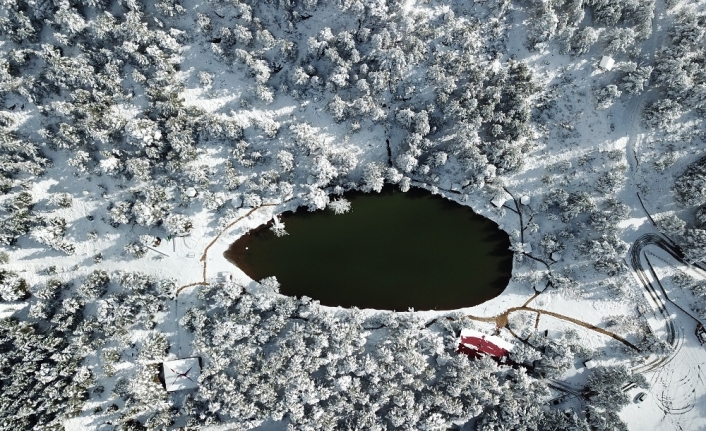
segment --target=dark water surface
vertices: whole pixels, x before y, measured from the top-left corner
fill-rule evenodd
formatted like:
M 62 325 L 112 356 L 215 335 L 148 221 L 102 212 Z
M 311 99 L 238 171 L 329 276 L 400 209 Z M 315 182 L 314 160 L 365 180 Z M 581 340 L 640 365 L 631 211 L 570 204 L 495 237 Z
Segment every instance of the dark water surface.
M 345 196 L 352 204 L 351 212 L 336 216 L 331 210 L 309 212 L 302 208 L 295 213 L 285 212 L 281 218 L 289 235 L 278 238 L 265 226 L 242 236 L 224 255 L 254 280 L 275 275 L 281 284 L 280 293 L 293 296 L 305 295 L 320 301 L 322 305 L 399 310 L 453 309 L 480 304 L 500 294 L 508 283 L 512 267 L 512 253 L 508 236 L 497 228 L 496 223 L 474 213 L 470 209 L 420 189 L 413 189 L 405 193 L 386 188 L 380 194 L 350 193 Z

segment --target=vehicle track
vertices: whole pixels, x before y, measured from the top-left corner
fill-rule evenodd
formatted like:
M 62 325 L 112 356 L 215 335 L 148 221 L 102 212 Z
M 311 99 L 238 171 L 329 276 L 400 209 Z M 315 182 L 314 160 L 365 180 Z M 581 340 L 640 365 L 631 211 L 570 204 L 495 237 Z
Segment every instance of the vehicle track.
M 664 251 L 677 262 L 701 272 L 701 268 L 696 268 L 685 260 L 682 252 L 676 245 L 657 234 L 651 233 L 643 235 L 636 240 L 630 250 L 630 259 L 634 272 L 643 286 L 647 297 L 651 299 L 654 305 L 653 311 L 664 319 L 667 330 L 667 341 L 672 348 L 670 354 L 645 364 L 631 368 L 633 372 L 643 374 L 653 372 L 649 380 L 655 392 L 655 398 L 659 407 L 665 414 L 679 416 L 692 411 L 696 405 L 696 386 L 706 386 L 700 364 L 700 358 L 695 355 L 693 350 L 685 346 L 687 339 L 682 326 L 676 326 L 667 308 L 667 302 L 696 322 L 701 322 L 691 313 L 671 300 L 647 254 L 655 255 L 644 250 L 649 246 L 654 246 Z M 646 263 L 646 268 L 643 264 L 643 258 Z

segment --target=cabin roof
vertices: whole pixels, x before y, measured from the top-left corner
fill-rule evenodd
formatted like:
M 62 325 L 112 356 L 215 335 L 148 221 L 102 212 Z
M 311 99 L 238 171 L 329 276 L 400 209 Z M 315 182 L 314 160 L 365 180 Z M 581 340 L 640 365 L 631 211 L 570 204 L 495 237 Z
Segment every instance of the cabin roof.
M 201 370 L 199 359 L 198 357 L 188 358 L 164 362 L 163 366 L 165 385 L 167 392 L 171 392 L 185 389 L 189 389 L 198 387 L 198 380 Z
M 508 355 L 513 348 L 513 344 L 506 341 L 500 337 L 487 335 L 478 331 L 467 329 L 462 329 L 460 336 L 460 351 L 468 354 L 468 351 L 482 354 L 486 354 L 495 357 L 500 357 Z
M 613 68 L 615 61 L 612 57 L 608 56 L 603 56 L 599 65 L 599 67 L 607 71 L 609 71 Z

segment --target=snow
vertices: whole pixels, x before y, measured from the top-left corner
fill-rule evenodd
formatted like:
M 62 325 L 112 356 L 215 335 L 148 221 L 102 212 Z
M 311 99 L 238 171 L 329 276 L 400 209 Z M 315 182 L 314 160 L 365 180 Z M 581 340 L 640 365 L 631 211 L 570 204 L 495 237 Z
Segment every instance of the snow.
M 161 239 L 157 246 L 151 245 L 153 246 L 147 245 L 148 248 L 163 256 L 168 257 L 172 256 L 176 251 L 176 247 L 177 239 L 176 237 L 169 240 L 165 238 Z
M 584 55 L 565 55 L 552 43 L 530 52 L 524 45 L 528 22 L 518 19 L 507 30 L 505 54 L 527 64 L 549 108 L 534 111 L 538 119 L 530 126 L 525 164 L 518 172 L 501 174 L 494 181 L 485 177 L 486 189 L 474 190 L 452 162 L 415 184 L 436 191 L 495 221 L 527 253 L 551 265 L 528 258 L 514 263 L 512 280 L 500 296 L 477 306 L 457 310 L 459 314 L 484 319 L 521 312 L 538 318 L 523 327 L 522 335 L 548 330 L 552 340 L 569 330 L 577 330 L 584 345 L 611 358 L 587 361 L 585 365 L 635 362 L 631 369 L 646 376 L 652 385 L 644 403 L 629 405 L 620 413 L 631 429 L 702 429 L 706 424 L 700 406 L 706 393 L 701 368 L 706 359 L 706 351 L 694 336 L 694 320 L 676 305 L 691 313 L 692 295 L 666 282 L 677 268 L 703 281 L 702 271 L 677 261 L 653 244 L 647 248 L 656 273 L 645 273 L 646 286 L 631 264 L 629 251 L 616 257 L 627 264 L 628 277 L 608 275 L 593 270 L 595 259 L 584 256 L 577 247 L 588 237 L 597 235 L 585 213 L 564 221 L 558 208 L 540 209 L 551 190 L 587 191 L 599 210 L 608 197 L 615 197 L 630 208 L 626 217 L 608 224 L 620 240 L 631 246 L 644 234 L 657 232 L 636 196 L 640 192 L 651 215 L 673 212 L 693 224 L 693 215 L 675 203 L 671 189 L 675 177 L 703 153 L 703 126 L 689 113 L 677 124 L 654 132 L 643 124 L 641 108 L 662 96 L 663 89 L 655 86 L 636 96 L 624 94 L 604 110 L 597 109 L 592 91 L 610 84 L 621 85 L 629 61 L 653 65 L 658 48 L 669 44 L 668 32 L 675 15 L 685 8 L 685 1 L 668 11 L 658 2 L 651 36 L 632 50 L 603 56 L 604 27 L 596 26 L 601 40 Z M 40 243 L 51 243 L 52 231 L 41 227 L 4 249 L 12 258 L 1 268 L 19 273 L 31 286 L 45 284 L 52 276 L 68 282 L 99 268 L 110 272 L 139 271 L 161 278 L 175 278 L 179 287 L 216 279 L 231 279 L 256 293 L 260 285 L 221 256 L 231 243 L 248 231 L 271 220 L 279 224 L 277 214 L 310 203 L 306 190 L 298 187 L 285 197 L 266 197 L 258 209 L 241 207 L 247 200 L 241 189 L 227 191 L 220 181 L 223 165 L 234 158 L 231 145 L 201 142 L 193 165 L 214 168 L 213 183 L 188 185 L 182 193 L 194 202 L 181 202 L 174 209 L 188 215 L 195 225 L 189 236 L 168 241 L 162 227 L 126 223 L 114 228 L 110 223 L 109 205 L 139 192 L 143 186 L 111 175 L 121 169 L 119 157 L 104 157 L 94 166 L 101 176 L 78 172 L 66 162 L 76 154 L 49 150 L 53 164 L 45 175 L 23 185 L 34 198 L 36 211 L 44 217 L 61 217 L 67 221 L 66 239 L 76 243 L 76 253 L 67 256 Z M 284 125 L 265 146 L 272 157 L 281 149 L 293 150 L 285 128 L 296 122 L 310 123 L 323 152 L 347 150 L 356 156 L 359 166 L 371 161 L 388 163 L 384 140 L 389 137 L 396 157 L 404 135 L 392 122 L 363 121 L 353 133 L 346 121 L 333 121 L 326 109 L 323 89 L 316 96 L 298 99 L 279 93 L 271 105 L 260 104 L 248 93 L 252 77 L 237 64 L 225 65 L 199 43 L 200 37 L 189 17 L 179 23 L 193 38 L 180 54 L 183 104 L 240 123 L 245 129 L 243 140 L 255 145 L 268 127 Z M 635 353 L 615 340 L 568 319 L 613 332 L 633 343 L 639 342 L 639 331 L 650 328 L 658 341 L 670 340 L 670 320 L 675 324 L 672 351 L 665 354 Z M 7 109 L 18 96 L 8 92 L 4 113 L 15 122 L 7 129 L 20 131 L 40 143 L 44 112 L 30 102 L 23 111 Z M 177 320 L 187 307 L 201 307 L 195 293 L 199 286 L 190 286 L 178 295 L 179 312 L 161 319 L 158 326 L 174 342 L 170 355 L 191 348 L 188 340 L 179 341 Z M 141 117 L 148 100 L 138 91 L 133 99 L 113 105 L 110 112 L 116 120 L 129 122 Z M 296 23 L 301 38 L 315 36 L 320 26 L 345 28 L 347 16 L 314 16 Z M 142 259 L 132 259 L 122 248 L 144 234 L 163 237 Z M 297 166 L 286 179 L 296 185 L 320 186 L 321 178 L 304 166 Z M 622 182 L 609 192 L 596 192 L 594 186 L 601 175 L 617 172 L 620 165 L 628 168 L 620 174 Z M 25 315 L 33 298 L 27 301 L 0 305 L 0 316 Z M 250 170 L 237 166 L 239 181 L 255 189 L 262 168 Z M 578 287 L 546 287 L 548 272 L 573 278 Z M 61 191 L 73 194 L 73 206 L 60 209 L 49 204 L 49 197 Z M 435 9 L 408 0 L 400 13 L 412 14 L 441 13 Z M 96 425 L 84 417 L 65 421 L 66 429 L 90 429 Z M 203 199 L 208 193 L 219 194 L 225 204 L 216 210 L 206 208 Z M 564 248 L 545 250 L 540 242 L 545 234 L 554 235 Z M 184 2 L 188 11 L 212 12 L 212 4 Z M 481 62 L 478 67 L 502 70 L 504 57 Z M 202 87 L 195 78 L 200 70 L 213 74 L 213 83 Z M 580 384 L 588 372 L 576 370 L 564 377 Z M 661 171 L 653 168 L 670 153 L 677 159 Z M 606 288 L 611 280 L 620 282 L 623 292 L 614 296 Z M 617 315 L 635 323 L 609 327 L 608 322 Z M 129 136 L 146 140 L 163 139 L 162 135 L 133 133 Z M 511 11 L 513 18 L 525 18 L 529 12 L 518 5 Z M 416 315 L 429 320 L 444 313 L 424 310 Z M 478 327 L 491 332 L 496 323 L 476 320 Z M 180 183 L 168 185 L 170 195 L 177 196 Z M 505 189 L 517 196 L 523 207 L 517 208 Z M 539 226 L 536 234 L 526 227 L 530 219 Z M 476 37 L 469 46 L 483 47 L 484 40 Z M 441 149 L 457 137 L 439 139 Z M 596 73 L 595 64 L 605 71 L 616 70 L 616 74 Z M 56 275 L 46 275 L 48 266 L 56 266 Z M 646 252 L 640 252 L 639 261 L 646 264 Z M 522 211 L 524 227 L 514 210 Z M 429 91 L 421 80 L 418 88 Z M 377 310 L 362 310 L 368 316 Z M 101 262 L 92 260 L 100 252 Z

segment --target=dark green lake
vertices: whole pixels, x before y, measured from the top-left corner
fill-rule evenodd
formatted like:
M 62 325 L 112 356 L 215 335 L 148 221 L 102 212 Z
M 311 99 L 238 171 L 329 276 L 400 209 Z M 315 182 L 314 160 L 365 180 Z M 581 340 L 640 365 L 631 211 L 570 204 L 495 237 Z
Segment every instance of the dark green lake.
M 476 214 L 469 208 L 420 189 L 412 189 L 406 194 L 386 187 L 381 194 L 349 193 L 344 196 L 353 204 L 350 213 L 336 215 L 330 210 L 310 212 L 303 208 L 294 213 L 288 212 L 280 216 L 289 235 L 277 238 L 265 225 L 239 238 L 224 255 L 254 280 L 275 276 L 281 284 L 280 293 L 293 296 L 309 296 L 324 305 L 405 311 L 410 307 L 419 310 L 445 310 L 477 305 L 499 295 L 507 285 L 511 274 L 513 256 L 508 236 L 492 221 Z

